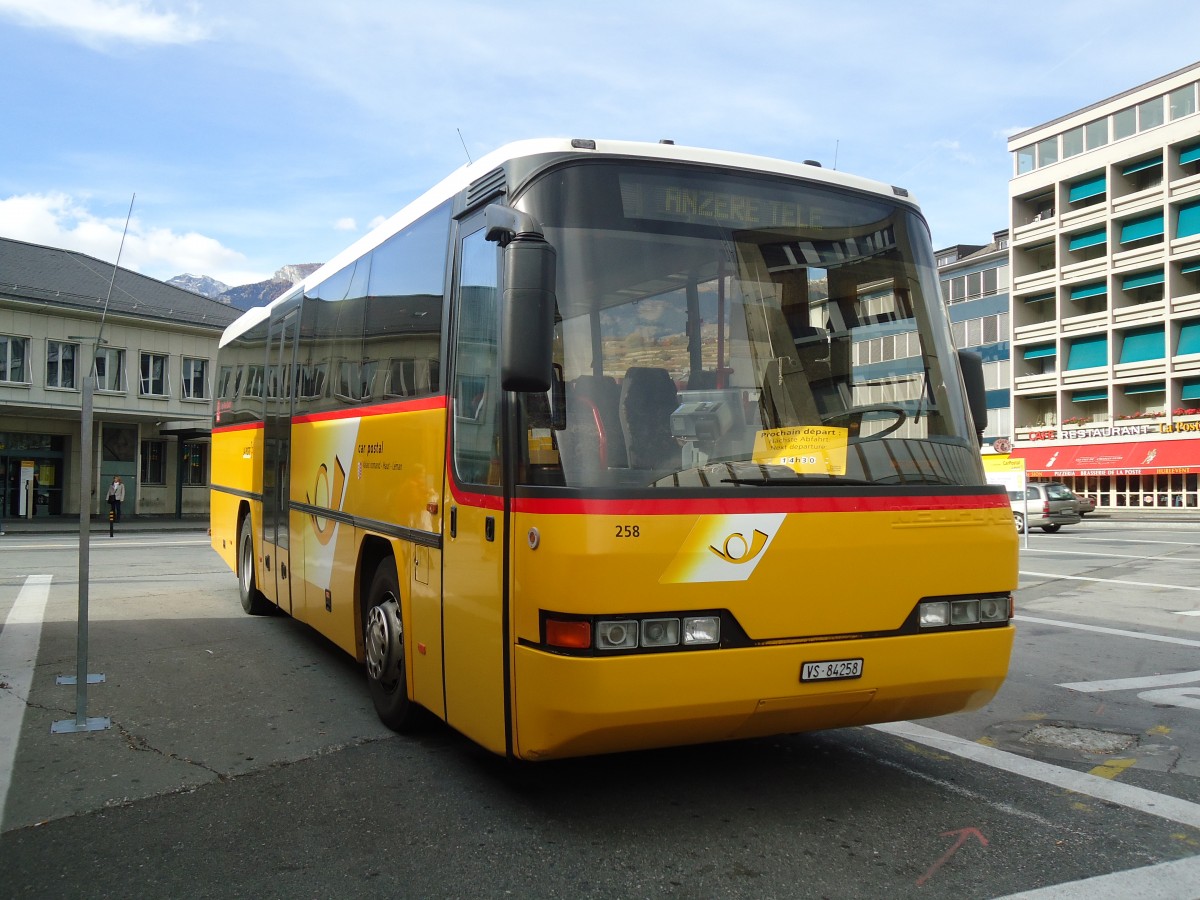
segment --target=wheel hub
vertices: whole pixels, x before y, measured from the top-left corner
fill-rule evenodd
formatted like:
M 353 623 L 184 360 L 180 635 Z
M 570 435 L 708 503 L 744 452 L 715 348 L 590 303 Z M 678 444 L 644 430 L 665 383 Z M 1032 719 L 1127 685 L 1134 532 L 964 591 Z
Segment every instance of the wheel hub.
M 399 680 L 403 661 L 403 633 L 398 601 L 390 596 L 381 603 L 369 609 L 365 632 L 366 662 L 369 677 L 385 686 L 392 686 Z

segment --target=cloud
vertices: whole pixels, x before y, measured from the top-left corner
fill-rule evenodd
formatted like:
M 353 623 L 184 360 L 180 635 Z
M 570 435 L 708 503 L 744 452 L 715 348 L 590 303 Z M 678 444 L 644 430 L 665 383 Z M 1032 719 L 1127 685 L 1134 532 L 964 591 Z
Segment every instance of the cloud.
M 85 202 L 63 193 L 14 195 L 0 200 L 0 236 L 20 235 L 20 240 L 85 253 L 105 261 L 115 261 L 120 250 L 120 266 L 164 279 L 187 272 L 207 274 L 231 285 L 254 283 L 268 278 L 270 274 L 248 269 L 245 255 L 222 245 L 216 239 L 194 232 L 180 233 L 167 228 L 147 226 L 135 215 L 130 220 L 123 249 L 121 244 L 125 223 L 123 215 L 109 218 L 94 214 Z
M 353 217 L 344 217 L 338 219 L 334 224 L 335 230 L 345 232 L 353 232 L 358 231 L 356 221 Z
M 192 43 L 204 39 L 208 33 L 207 29 L 198 23 L 186 21 L 174 12 L 160 12 L 144 0 L 0 0 L 0 17 L 7 17 L 29 27 L 66 32 L 91 47 L 118 40 L 151 45 Z

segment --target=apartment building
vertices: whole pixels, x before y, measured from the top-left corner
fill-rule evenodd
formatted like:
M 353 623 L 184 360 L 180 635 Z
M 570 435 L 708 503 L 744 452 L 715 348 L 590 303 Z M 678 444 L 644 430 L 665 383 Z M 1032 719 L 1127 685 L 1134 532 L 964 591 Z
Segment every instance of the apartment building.
M 102 513 L 105 488 L 119 474 L 126 486 L 125 514 L 202 514 L 208 511 L 208 480 L 214 370 L 218 342 L 223 329 L 240 314 L 234 308 L 83 254 L 0 238 L 0 519 L 79 515 L 81 464 L 91 466 L 93 495 L 84 501 L 93 513 Z M 94 368 L 96 383 L 93 404 L 93 459 L 80 460 L 83 380 Z
M 946 304 L 956 347 L 981 354 L 987 394 L 988 420 L 984 433 L 984 452 L 1008 452 L 1012 429 L 1010 392 L 1009 231 L 1005 229 L 994 233 L 988 245 L 956 245 L 937 251 L 935 255 L 943 299 Z
M 1200 458 L 1200 62 L 1014 136 L 1008 141 L 1014 167 L 1010 187 L 1010 295 L 1013 455 L 1024 458 L 1030 477 L 1061 479 L 1077 492 L 1096 495 L 1101 506 L 1197 507 Z

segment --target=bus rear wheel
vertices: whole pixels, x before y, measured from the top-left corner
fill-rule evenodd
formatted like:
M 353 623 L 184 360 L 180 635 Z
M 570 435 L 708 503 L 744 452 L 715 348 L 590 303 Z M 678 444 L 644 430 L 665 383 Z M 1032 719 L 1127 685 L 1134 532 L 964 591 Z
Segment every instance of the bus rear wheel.
M 254 572 L 254 559 L 253 540 L 251 530 L 251 519 L 248 515 L 244 518 L 240 531 L 238 546 L 238 574 L 240 601 L 245 612 L 252 615 L 268 615 L 272 610 L 272 604 L 257 588 Z
M 405 663 L 404 632 L 395 562 L 389 558 L 380 563 L 373 577 L 367 598 L 364 617 L 364 647 L 369 690 L 379 718 L 388 728 L 403 732 L 414 727 L 417 712 L 415 704 L 408 699 Z

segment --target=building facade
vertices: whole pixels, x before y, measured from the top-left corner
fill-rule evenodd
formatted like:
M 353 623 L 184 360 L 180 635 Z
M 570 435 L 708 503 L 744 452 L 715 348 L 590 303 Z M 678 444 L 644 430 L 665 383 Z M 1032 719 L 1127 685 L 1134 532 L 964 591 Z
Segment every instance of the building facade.
M 1010 184 L 1011 334 L 1013 455 L 1024 458 L 1030 477 L 1060 479 L 1079 493 L 1095 494 L 1101 506 L 1196 507 L 1200 502 L 1200 235 L 1200 67 L 1199 63 L 1016 135 L 1008 141 L 1015 169 Z
M 217 345 L 223 329 L 240 314 L 232 307 L 79 253 L 0 238 L 0 515 L 5 519 L 80 515 L 80 465 L 91 466 L 93 495 L 83 501 L 94 514 L 103 512 L 106 489 L 115 474 L 127 485 L 123 514 L 206 514 L 208 507 L 209 446 Z M 93 405 L 93 459 L 80 460 L 83 382 L 94 368 L 96 383 Z
M 989 420 L 984 432 L 984 452 L 1008 452 L 1012 429 L 1010 390 L 1010 335 L 1008 230 L 994 232 L 989 245 L 957 245 L 938 251 L 935 255 L 943 297 L 951 323 L 956 348 L 973 350 L 982 356 Z

